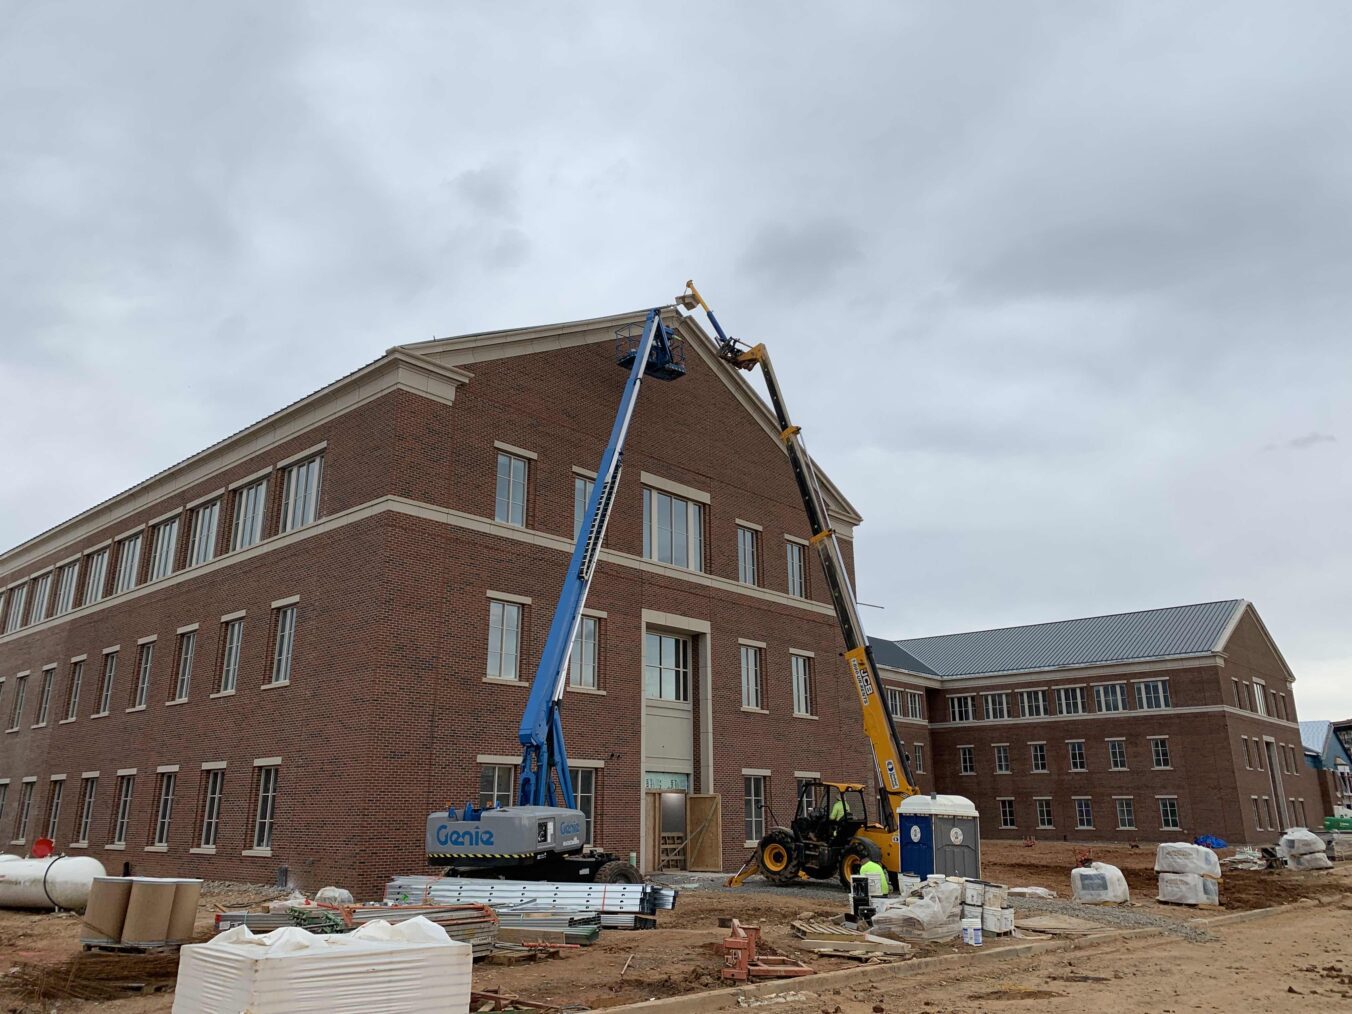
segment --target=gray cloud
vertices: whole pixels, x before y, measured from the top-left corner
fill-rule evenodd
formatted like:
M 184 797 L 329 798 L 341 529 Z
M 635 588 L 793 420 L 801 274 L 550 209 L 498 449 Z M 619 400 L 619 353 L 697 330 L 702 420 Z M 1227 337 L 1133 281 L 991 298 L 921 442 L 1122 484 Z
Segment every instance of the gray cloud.
M 1282 449 L 1297 450 L 1306 450 L 1322 444 L 1330 444 L 1337 443 L 1337 439 L 1334 435 L 1317 432 L 1311 432 L 1306 434 L 1289 439 L 1280 444 L 1269 444 L 1264 448 L 1269 451 Z

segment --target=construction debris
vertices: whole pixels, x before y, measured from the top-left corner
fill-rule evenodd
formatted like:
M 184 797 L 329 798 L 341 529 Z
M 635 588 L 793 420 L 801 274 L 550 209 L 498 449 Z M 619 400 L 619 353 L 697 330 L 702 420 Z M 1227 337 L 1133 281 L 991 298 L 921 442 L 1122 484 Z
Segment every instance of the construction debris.
M 500 911 L 505 908 L 527 906 L 540 911 L 596 912 L 602 914 L 653 916 L 659 910 L 674 908 L 678 891 L 652 883 L 626 884 L 530 882 L 448 877 L 402 876 L 392 879 L 386 887 L 385 898 L 386 903 L 484 904 Z
M 263 934 L 288 926 L 296 926 L 317 934 L 346 933 L 377 920 L 396 925 L 415 918 L 422 918 L 441 927 L 450 939 L 469 944 L 476 960 L 488 956 L 498 935 L 499 918 L 489 906 L 477 904 L 451 905 L 398 905 L 328 906 L 305 903 L 267 912 L 232 911 L 216 914 L 215 932 L 222 933 L 238 926 L 246 927 L 255 934 Z
M 732 919 L 731 935 L 723 941 L 724 966 L 721 973 L 723 979 L 740 982 L 758 979 L 792 977 L 815 974 L 811 967 L 786 957 L 758 954 L 757 949 L 760 938 L 759 926 L 743 926 L 738 920 Z

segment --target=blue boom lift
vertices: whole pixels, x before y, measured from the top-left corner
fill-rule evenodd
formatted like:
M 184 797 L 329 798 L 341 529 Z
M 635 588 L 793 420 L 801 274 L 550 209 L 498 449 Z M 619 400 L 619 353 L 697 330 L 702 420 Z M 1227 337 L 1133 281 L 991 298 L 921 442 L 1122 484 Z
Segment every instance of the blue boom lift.
M 684 346 L 662 319 L 662 307 L 649 310 L 641 329 L 634 323 L 616 330 L 617 362 L 630 370 L 580 529 L 518 731 L 523 753 L 515 806 L 481 809 L 469 802 L 458 815 L 454 807 L 428 815 L 425 844 L 430 865 L 447 867 L 451 872 L 537 880 L 569 880 L 638 883 L 642 878 L 635 866 L 616 855 L 586 846 L 586 816 L 576 805 L 564 742 L 561 708 L 568 662 L 599 556 L 620 478 L 625 443 L 644 377 L 670 381 L 685 375 Z

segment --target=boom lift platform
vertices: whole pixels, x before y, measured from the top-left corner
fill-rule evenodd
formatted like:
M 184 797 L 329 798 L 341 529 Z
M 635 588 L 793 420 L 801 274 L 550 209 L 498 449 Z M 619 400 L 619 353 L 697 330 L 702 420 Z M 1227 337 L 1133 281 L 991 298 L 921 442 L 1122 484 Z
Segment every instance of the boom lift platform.
M 482 809 L 469 802 L 458 814 L 453 806 L 430 814 L 426 823 L 426 848 L 429 865 L 447 867 L 451 872 L 533 880 L 570 880 L 637 883 L 643 879 L 636 868 L 617 855 L 592 849 L 585 843 L 586 816 L 576 805 L 564 741 L 561 710 L 569 657 L 598 560 L 621 474 L 624 446 L 644 377 L 671 382 L 685 375 L 684 344 L 662 320 L 661 307 L 649 310 L 641 328 L 635 323 L 616 330 L 616 362 L 630 371 L 586 509 L 518 731 L 523 753 L 515 805 Z

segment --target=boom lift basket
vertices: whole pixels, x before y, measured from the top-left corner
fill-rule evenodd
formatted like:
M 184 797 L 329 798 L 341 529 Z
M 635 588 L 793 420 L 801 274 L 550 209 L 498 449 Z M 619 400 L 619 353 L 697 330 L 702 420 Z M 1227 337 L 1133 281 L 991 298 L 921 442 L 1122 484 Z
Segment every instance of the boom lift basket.
M 668 381 L 677 379 L 686 374 L 684 341 L 673 336 L 668 349 L 663 349 L 659 343 L 654 343 L 645 370 L 645 374 L 659 380 Z M 624 368 L 631 367 L 643 338 L 645 328 L 643 322 L 633 322 L 615 329 L 617 363 Z

